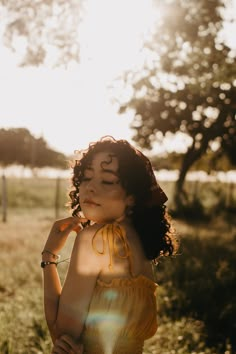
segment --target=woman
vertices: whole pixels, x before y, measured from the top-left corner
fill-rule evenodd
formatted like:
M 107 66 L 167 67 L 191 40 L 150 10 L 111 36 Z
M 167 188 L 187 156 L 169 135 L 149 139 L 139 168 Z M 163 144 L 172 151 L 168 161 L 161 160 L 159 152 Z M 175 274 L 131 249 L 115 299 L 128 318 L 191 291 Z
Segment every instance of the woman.
M 54 345 L 53 353 L 113 354 L 118 353 L 137 354 L 142 353 L 144 341 L 154 335 L 157 328 L 155 295 L 157 284 L 155 283 L 152 264 L 162 255 L 172 255 L 176 249 L 174 235 L 164 204 L 168 199 L 157 183 L 149 159 L 124 140 L 116 140 L 110 137 L 105 137 L 99 141 L 90 144 L 88 150 L 84 151 L 80 160 L 76 161 L 73 167 L 72 188 L 70 192 L 72 216 L 54 223 L 42 253 L 43 259 L 41 265 L 44 271 L 44 293 L 45 315 Z M 63 247 L 69 235 L 74 229 L 77 233 L 71 256 L 68 272 L 62 287 L 57 272 L 58 254 Z

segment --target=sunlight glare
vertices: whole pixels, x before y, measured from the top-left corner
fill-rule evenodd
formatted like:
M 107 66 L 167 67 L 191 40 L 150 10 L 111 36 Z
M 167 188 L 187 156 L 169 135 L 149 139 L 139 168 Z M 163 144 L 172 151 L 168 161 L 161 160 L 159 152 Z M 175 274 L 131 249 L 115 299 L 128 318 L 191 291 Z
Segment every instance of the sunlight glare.
M 93 0 L 88 0 L 84 21 L 81 26 L 80 36 L 81 48 L 81 56 L 82 64 L 89 61 L 91 65 L 97 64 L 101 75 L 108 77 L 116 75 L 118 71 L 124 70 L 133 66 L 142 47 L 144 39 L 150 31 L 156 19 L 156 15 L 153 6 L 153 0 L 100 0 L 98 3 Z

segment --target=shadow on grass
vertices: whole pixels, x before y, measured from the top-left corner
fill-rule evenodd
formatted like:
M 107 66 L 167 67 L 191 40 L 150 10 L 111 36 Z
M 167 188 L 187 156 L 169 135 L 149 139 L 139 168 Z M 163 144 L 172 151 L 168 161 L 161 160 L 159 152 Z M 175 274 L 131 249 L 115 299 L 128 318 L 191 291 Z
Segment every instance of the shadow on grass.
M 202 321 L 206 329 L 206 345 L 213 346 L 222 350 L 226 350 L 227 343 L 230 343 L 234 352 L 236 352 L 236 275 L 236 238 L 229 240 L 226 234 L 222 235 L 219 230 L 217 236 L 204 239 L 203 237 L 187 235 L 181 240 L 181 244 L 180 255 L 174 259 L 163 259 L 157 267 L 157 281 L 163 288 L 163 292 L 158 300 L 161 316 L 168 316 L 174 321 L 183 317 L 187 317 Z

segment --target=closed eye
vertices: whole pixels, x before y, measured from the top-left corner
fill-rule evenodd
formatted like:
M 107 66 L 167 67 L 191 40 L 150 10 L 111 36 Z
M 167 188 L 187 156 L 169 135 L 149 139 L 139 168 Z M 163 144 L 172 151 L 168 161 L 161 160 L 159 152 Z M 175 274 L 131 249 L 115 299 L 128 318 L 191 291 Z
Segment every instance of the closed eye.
M 102 180 L 101 182 L 102 184 L 111 185 L 117 184 L 119 181 L 110 181 Z M 87 182 L 91 180 L 93 178 L 89 177 L 83 177 L 82 180 L 82 182 Z
M 82 180 L 82 182 L 86 181 L 90 181 L 92 179 L 88 177 L 83 177 Z
M 102 183 L 105 184 L 109 185 L 113 185 L 119 182 L 107 181 L 103 180 Z

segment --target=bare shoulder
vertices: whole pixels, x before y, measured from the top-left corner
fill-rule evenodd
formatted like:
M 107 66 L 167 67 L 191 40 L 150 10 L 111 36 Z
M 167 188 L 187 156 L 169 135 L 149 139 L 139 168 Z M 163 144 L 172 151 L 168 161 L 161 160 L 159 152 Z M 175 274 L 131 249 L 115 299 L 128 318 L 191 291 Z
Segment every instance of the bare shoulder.
M 74 265 L 78 271 L 89 272 L 93 271 L 99 272 L 104 265 L 104 257 L 100 257 L 101 254 L 99 249 L 103 249 L 102 238 L 98 237 L 96 241 L 96 248 L 94 242 L 94 237 L 103 226 L 95 224 L 85 228 L 78 233 L 75 240 L 73 249 L 72 254 L 72 258 Z M 99 252 L 96 251 L 99 250 Z
M 78 239 L 83 243 L 91 243 L 94 237 L 98 232 L 104 225 L 95 224 L 90 226 L 89 226 L 85 228 L 78 233 L 77 238 Z

